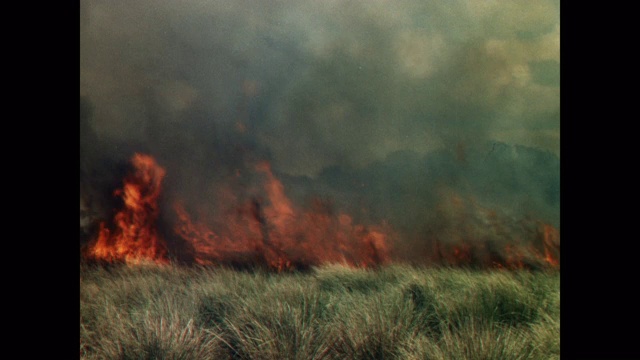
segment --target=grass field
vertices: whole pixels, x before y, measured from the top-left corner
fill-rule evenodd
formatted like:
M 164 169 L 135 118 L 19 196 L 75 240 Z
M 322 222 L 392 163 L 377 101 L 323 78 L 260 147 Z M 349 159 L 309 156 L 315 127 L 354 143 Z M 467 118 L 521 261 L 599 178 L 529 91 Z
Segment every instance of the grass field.
M 261 271 L 239 271 L 216 267 L 209 268 L 148 265 L 100 267 L 80 264 L 80 357 L 85 359 L 421 359 L 557 359 L 560 355 L 560 271 L 485 271 L 458 269 L 431 269 L 400 265 L 393 265 L 374 270 L 356 269 L 334 265 L 315 268 L 308 272 L 278 274 Z

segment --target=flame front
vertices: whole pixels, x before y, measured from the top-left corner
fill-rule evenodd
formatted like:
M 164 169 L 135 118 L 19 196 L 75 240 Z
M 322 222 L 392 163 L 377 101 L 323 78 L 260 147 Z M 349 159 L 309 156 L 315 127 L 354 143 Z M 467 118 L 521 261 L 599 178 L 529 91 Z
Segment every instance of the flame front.
M 433 261 L 446 266 L 459 266 L 483 268 L 512 269 L 528 269 L 559 268 L 559 232 L 553 225 L 529 218 L 515 219 L 500 213 L 495 209 L 485 208 L 472 198 L 467 199 L 454 193 L 446 197 L 439 210 L 446 215 L 443 221 L 446 225 L 433 235 Z
M 264 176 L 263 190 L 268 200 L 264 203 L 255 199 L 245 204 L 235 205 L 235 211 L 226 211 L 227 215 L 222 227 L 215 232 L 203 223 L 194 223 L 182 204 L 177 204 L 175 208 L 179 220 L 175 228 L 177 234 L 193 246 L 195 261 L 200 264 L 235 263 L 248 261 L 261 263 L 279 271 L 315 265 L 328 262 L 367 267 L 373 266 L 387 262 L 389 258 L 388 241 L 388 229 L 382 226 L 367 227 L 363 225 L 353 224 L 352 217 L 342 213 L 334 215 L 319 201 L 310 210 L 304 211 L 297 209 L 285 193 L 283 184 L 274 176 L 268 163 L 262 162 L 255 167 L 256 171 Z
M 103 222 L 100 226 L 100 230 L 97 238 L 88 249 L 88 257 L 99 261 L 135 263 L 143 261 L 167 262 L 167 251 L 165 242 L 158 235 L 156 226 L 159 210 L 157 202 L 161 192 L 161 184 L 165 174 L 165 170 L 157 164 L 153 158 L 147 155 L 135 154 L 131 160 L 134 170 L 130 175 L 125 178 L 122 189 L 116 190 L 115 195 L 120 197 L 123 201 L 123 209 L 116 213 L 113 220 L 114 230 L 107 228 Z
M 166 171 L 149 155 L 135 154 L 131 160 L 133 170 L 123 181 L 123 186 L 114 193 L 122 202 L 122 209 L 117 212 L 109 226 L 102 222 L 98 233 L 85 252 L 87 258 L 100 261 L 134 263 L 150 261 L 162 264 L 168 263 L 171 255 L 186 254 L 185 261 L 205 265 L 219 264 L 244 267 L 263 266 L 279 271 L 306 268 L 326 263 L 340 263 L 351 266 L 372 267 L 390 262 L 390 244 L 397 236 L 387 224 L 375 225 L 359 225 L 350 214 L 335 210 L 327 201 L 315 200 L 306 208 L 301 208 L 287 197 L 283 183 L 274 175 L 268 162 L 259 162 L 253 169 L 259 182 L 241 191 L 233 185 L 242 175 L 238 172 L 234 177 L 216 184 L 217 195 L 212 203 L 187 204 L 174 193 L 174 218 L 168 227 L 161 227 L 172 233 L 159 233 L 158 223 L 160 213 L 159 200 Z M 477 204 L 454 194 L 440 210 L 445 216 L 445 226 L 432 236 L 432 254 L 424 262 L 452 266 L 510 269 L 559 267 L 559 231 L 552 225 L 536 221 L 515 222 Z M 169 248 L 165 239 L 170 239 L 173 248 Z

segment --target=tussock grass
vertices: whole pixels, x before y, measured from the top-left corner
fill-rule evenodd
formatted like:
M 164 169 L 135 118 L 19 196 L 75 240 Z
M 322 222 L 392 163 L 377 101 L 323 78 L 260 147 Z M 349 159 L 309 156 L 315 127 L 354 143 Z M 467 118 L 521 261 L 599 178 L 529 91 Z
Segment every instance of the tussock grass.
M 406 359 L 464 360 L 505 359 L 549 359 L 548 349 L 542 349 L 531 340 L 530 334 L 519 328 L 513 328 L 496 323 L 485 323 L 477 321 L 470 321 L 460 328 L 455 330 L 445 330 L 442 335 L 437 339 L 425 336 L 420 336 L 412 338 L 402 346 L 399 358 Z
M 460 269 L 430 269 L 399 265 L 392 265 L 374 270 L 350 268 L 338 265 L 318 267 L 304 273 L 275 274 L 259 270 L 242 272 L 219 267 L 190 267 L 145 265 L 133 267 L 121 266 L 100 267 L 80 264 L 80 357 L 84 359 L 552 359 L 559 358 L 559 309 L 560 293 L 558 272 L 540 272 L 476 271 Z

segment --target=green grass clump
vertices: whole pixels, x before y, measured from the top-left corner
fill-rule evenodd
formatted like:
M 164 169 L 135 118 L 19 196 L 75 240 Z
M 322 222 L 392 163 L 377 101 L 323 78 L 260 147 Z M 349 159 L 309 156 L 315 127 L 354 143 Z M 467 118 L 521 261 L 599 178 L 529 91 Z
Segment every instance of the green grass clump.
M 242 272 L 220 267 L 141 266 L 133 267 L 121 266 L 101 267 L 82 264 L 80 270 L 80 358 L 86 359 L 559 359 L 559 272 L 499 271 L 476 271 L 460 269 L 430 269 L 399 265 L 392 265 L 373 270 L 357 269 L 336 265 L 315 268 L 308 272 L 279 274 L 262 271 Z

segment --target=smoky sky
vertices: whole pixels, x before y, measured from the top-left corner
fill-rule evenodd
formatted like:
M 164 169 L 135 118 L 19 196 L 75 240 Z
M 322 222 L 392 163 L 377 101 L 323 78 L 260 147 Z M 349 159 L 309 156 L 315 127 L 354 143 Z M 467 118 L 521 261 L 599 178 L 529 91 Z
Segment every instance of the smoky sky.
M 137 141 L 162 147 L 166 137 L 159 129 L 171 128 L 187 137 L 208 138 L 201 132 L 237 129 L 250 133 L 253 143 L 268 153 L 275 169 L 288 174 L 313 176 L 333 165 L 362 167 L 401 149 L 424 153 L 465 144 L 498 141 L 543 149 L 559 155 L 559 1 L 337 1 L 158 1 L 142 0 L 116 1 L 82 0 L 80 22 L 80 92 L 94 107 L 90 125 L 100 140 Z

